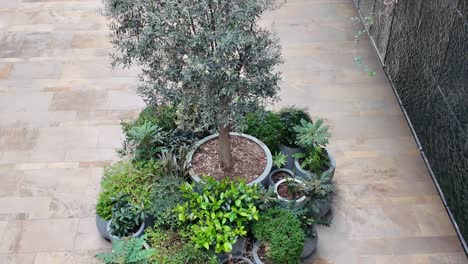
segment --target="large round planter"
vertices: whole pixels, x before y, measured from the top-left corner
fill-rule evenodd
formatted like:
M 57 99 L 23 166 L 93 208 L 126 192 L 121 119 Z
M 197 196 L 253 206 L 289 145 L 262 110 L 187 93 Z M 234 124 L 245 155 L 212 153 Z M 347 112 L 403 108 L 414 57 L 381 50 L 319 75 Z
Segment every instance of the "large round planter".
M 107 230 L 107 227 L 110 221 L 109 220 L 105 220 L 102 218 L 97 214 L 96 215 L 96 224 L 98 231 L 103 238 L 109 241 L 110 241 L 111 238 Z
M 303 152 L 303 149 L 298 147 L 296 148 L 291 147 L 281 144 L 279 145 L 281 153 L 287 156 L 287 162 L 285 166 L 285 168 L 292 170 L 294 167 L 294 158 L 293 156 L 294 154 Z
M 321 218 L 328 214 L 331 208 L 331 198 L 326 199 L 316 200 L 313 202 L 316 207 L 318 207 L 319 210 L 316 212 L 317 211 L 312 211 L 311 214 L 312 217 L 317 218 Z
M 308 171 L 303 169 L 299 163 L 299 159 L 295 158 L 294 161 L 294 168 L 293 170 L 296 176 L 300 178 L 304 179 L 312 177 L 313 178 L 317 178 L 317 174 Z M 333 179 L 336 167 L 336 162 L 332 155 L 328 152 L 327 151 L 330 163 L 330 167 L 325 171 L 321 173 L 321 178 L 325 176 L 327 174 L 329 174 L 328 178 L 330 178 L 324 182 L 328 183 L 331 182 L 332 178 Z
M 146 226 L 145 221 L 143 221 L 138 230 L 138 231 L 133 234 L 132 237 L 138 238 L 142 236 L 144 234 L 144 230 Z M 110 220 L 107 226 L 107 231 L 111 239 L 111 241 L 121 240 L 123 238 L 113 235 L 110 231 L 110 227 L 112 220 Z
M 302 253 L 300 257 L 302 259 L 308 258 L 310 256 L 316 251 L 318 240 L 318 234 L 316 229 L 315 226 L 313 228 L 315 235 L 314 237 L 309 237 L 304 240 L 304 248 Z
M 242 260 L 247 263 L 250 264 L 254 264 L 251 260 L 245 257 L 239 256 L 233 256 L 232 259 Z M 225 264 L 229 263 L 230 260 L 229 257 L 224 259 L 219 263 L 223 264 Z M 234 263 L 236 263 L 235 261 Z
M 281 168 L 279 169 L 273 170 L 272 172 L 268 174 L 268 182 L 269 186 L 274 186 L 276 183 L 272 180 L 272 176 L 277 173 L 279 172 L 283 172 L 289 174 L 290 176 L 290 178 L 292 178 L 294 177 L 294 173 L 290 170 L 285 168 Z
M 294 203 L 294 206 L 298 208 L 302 207 L 305 203 L 306 201 L 306 197 L 305 195 L 300 197 L 300 198 L 295 200 L 291 200 L 281 197 L 278 192 L 278 187 L 283 183 L 289 180 L 292 181 L 294 181 L 300 184 L 304 184 L 303 183 L 301 180 L 294 178 L 292 179 L 285 179 L 281 180 L 274 185 L 274 192 L 276 193 L 277 197 L 280 201 L 280 204 L 284 207 L 286 207 L 293 203 Z
M 246 134 L 234 132 L 230 132 L 230 136 L 238 136 L 243 137 L 252 141 L 259 145 L 263 150 L 265 154 L 266 158 L 266 166 L 264 170 L 261 175 L 254 180 L 248 183 L 248 185 L 260 184 L 267 185 L 267 177 L 271 170 L 272 166 L 272 155 L 268 147 L 261 141 L 256 138 Z M 193 181 L 198 183 L 202 181 L 192 168 L 191 163 L 194 155 L 199 147 L 210 140 L 217 138 L 219 134 L 217 133 L 204 138 L 194 144 L 193 150 L 188 153 L 187 160 L 189 168 L 189 174 Z

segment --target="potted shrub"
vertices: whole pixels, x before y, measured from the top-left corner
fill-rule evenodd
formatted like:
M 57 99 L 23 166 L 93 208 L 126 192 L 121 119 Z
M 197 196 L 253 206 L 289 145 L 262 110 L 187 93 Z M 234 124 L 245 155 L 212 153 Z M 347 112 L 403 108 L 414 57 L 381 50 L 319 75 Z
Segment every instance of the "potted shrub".
M 286 168 L 292 170 L 294 165 L 294 159 L 293 155 L 304 151 L 297 145 L 296 140 L 296 133 L 294 129 L 297 125 L 299 125 L 301 120 L 305 120 L 309 122 L 313 122 L 305 109 L 299 108 L 294 106 L 290 106 L 281 109 L 278 114 L 279 117 L 284 127 L 283 133 L 281 137 L 281 142 L 279 146 L 282 153 L 286 154 L 288 159 L 287 158 Z
M 266 144 L 272 153 L 275 153 L 279 151 L 279 146 L 285 133 L 286 129 L 280 117 L 276 112 L 269 111 L 262 108 L 258 111 L 246 114 L 245 123 L 245 128 L 242 132 L 251 135 L 257 138 Z
M 279 198 L 281 206 L 288 206 L 293 205 L 296 207 L 302 207 L 306 201 L 306 194 L 304 188 L 304 182 L 296 178 L 289 178 L 278 181 L 275 185 L 274 190 L 277 195 L 278 200 Z
M 237 129 L 246 113 L 253 112 L 271 99 L 275 99 L 279 89 L 280 73 L 275 70 L 281 61 L 279 40 L 267 30 L 258 26 L 257 21 L 265 11 L 274 9 L 276 5 L 274 0 L 259 1 L 255 0 L 245 0 L 241 1 L 221 0 L 214 3 L 210 0 L 195 0 L 187 4 L 176 2 L 144 1 L 122 0 L 106 0 L 105 12 L 112 22 L 111 27 L 112 42 L 119 50 L 114 56 L 114 63 L 129 67 L 133 62 L 143 66 L 142 78 L 144 83 L 139 87 L 139 92 L 147 103 L 154 105 L 167 104 L 176 105 L 178 113 L 189 120 L 180 120 L 180 126 L 191 126 L 195 131 L 210 128 L 219 132 L 196 145 L 192 159 L 196 156 L 197 151 L 211 158 L 200 164 L 195 164 L 190 158 L 188 162 L 197 168 L 192 171 L 199 175 L 207 174 L 215 175 L 266 178 L 271 168 L 271 155 L 267 149 L 252 138 L 231 132 Z M 212 142 L 206 150 L 197 149 Z M 244 148 L 234 148 L 240 144 L 244 144 Z M 256 157 L 252 163 L 247 157 Z
M 110 236 L 112 241 L 120 240 L 124 238 L 133 237 L 139 237 L 143 235 L 145 226 L 145 214 L 141 207 L 133 205 L 129 202 L 130 198 L 127 194 L 120 193 L 117 197 L 113 198 L 114 202 L 112 209 L 112 219 L 108 222 L 107 230 Z
M 190 231 L 191 238 L 197 248 L 214 249 L 216 253 L 228 252 L 237 253 L 243 246 L 243 242 L 241 238 L 247 236 L 247 228 L 251 222 L 258 220 L 258 216 L 259 212 L 255 205 L 259 198 L 259 190 L 258 185 L 249 186 L 243 181 L 233 181 L 226 178 L 220 181 L 216 181 L 211 176 L 204 178 L 205 185 L 198 185 L 185 183 L 181 187 L 187 202 L 180 204 L 176 207 L 176 211 L 182 224 L 187 225 Z
M 286 165 L 287 157 L 286 155 L 280 152 L 277 152 L 273 157 L 273 169 L 268 176 L 268 180 L 269 186 L 275 186 L 275 184 L 281 180 L 294 177 L 294 175 L 292 171 L 283 167 Z
M 297 264 L 299 260 L 304 247 L 304 235 L 300 222 L 297 217 L 287 210 L 277 208 L 273 208 L 265 211 L 261 218 L 253 225 L 253 232 L 254 236 L 257 240 L 254 247 L 253 256 L 255 263 L 276 264 Z
M 294 168 L 295 174 L 299 177 L 305 177 L 309 175 L 321 177 L 321 175 L 325 173 L 329 175 L 328 180 L 333 178 L 336 165 L 334 160 L 325 148 L 331 135 L 328 131 L 329 127 L 323 124 L 323 120 L 320 119 L 313 123 L 305 120 L 301 120 L 301 125 L 294 128 L 297 134 L 297 144 L 303 148 L 304 152 L 294 154 L 295 159 L 294 164 Z
M 100 260 L 106 264 L 136 263 L 142 263 L 140 264 L 149 263 L 150 259 L 155 252 L 155 250 L 150 248 L 145 241 L 146 236 L 143 236 L 139 238 L 131 238 L 115 241 L 112 245 L 112 252 L 99 253 L 95 256 Z
M 96 225 L 99 232 L 105 239 L 110 240 L 111 238 L 108 233 L 107 227 L 112 217 L 112 209 L 115 200 L 112 198 L 117 196 L 121 193 L 128 194 L 131 198 L 131 203 L 136 206 L 142 203 L 144 208 L 149 207 L 151 185 L 154 181 L 158 172 L 158 163 L 154 161 L 147 161 L 145 164 L 133 163 L 129 161 L 122 161 L 105 168 L 103 176 L 101 180 L 101 192 L 100 192 L 96 207 Z
M 305 186 L 304 190 L 306 195 L 309 199 L 307 206 L 310 210 L 310 215 L 316 218 L 321 218 L 325 216 L 329 211 L 331 207 L 332 197 L 335 190 L 334 186 L 331 182 L 327 173 L 324 173 L 320 179 L 310 178 L 305 181 Z

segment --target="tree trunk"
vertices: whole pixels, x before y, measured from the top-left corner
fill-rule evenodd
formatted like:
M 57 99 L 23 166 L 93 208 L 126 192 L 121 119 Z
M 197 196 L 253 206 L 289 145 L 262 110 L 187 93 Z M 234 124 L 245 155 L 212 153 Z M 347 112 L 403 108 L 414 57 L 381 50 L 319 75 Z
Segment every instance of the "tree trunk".
M 219 143 L 219 156 L 221 168 L 222 168 L 225 174 L 230 174 L 233 170 L 233 163 L 230 145 L 230 127 L 228 126 L 222 126 L 219 130 L 219 139 L 218 137 Z

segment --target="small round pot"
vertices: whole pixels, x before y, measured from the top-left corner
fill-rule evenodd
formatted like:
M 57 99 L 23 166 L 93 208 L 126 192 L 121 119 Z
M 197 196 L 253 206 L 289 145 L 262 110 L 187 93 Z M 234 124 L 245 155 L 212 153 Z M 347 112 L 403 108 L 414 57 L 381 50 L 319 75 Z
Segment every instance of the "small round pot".
M 268 182 L 269 186 L 274 186 L 276 183 L 272 180 L 272 176 L 277 173 L 279 172 L 283 172 L 289 174 L 290 176 L 290 178 L 292 178 L 294 177 L 294 173 L 290 170 L 285 168 L 282 168 L 274 170 L 268 175 Z
M 112 240 L 107 230 L 107 227 L 110 221 L 109 220 L 105 220 L 102 218 L 97 214 L 96 215 L 96 224 L 98 231 L 102 237 L 108 241 Z
M 295 158 L 294 161 L 294 168 L 293 170 L 296 176 L 300 178 L 304 179 L 312 177 L 313 178 L 317 178 L 317 174 L 308 171 L 303 169 L 300 164 L 299 159 Z M 332 181 L 335 172 L 336 166 L 336 162 L 332 155 L 327 151 L 328 156 L 330 163 L 330 167 L 325 171 L 321 173 L 321 178 L 328 173 L 329 175 L 329 179 L 324 182 L 328 183 Z
M 279 145 L 281 153 L 287 156 L 287 162 L 285 166 L 286 169 L 292 170 L 294 167 L 294 158 L 293 156 L 294 154 L 303 152 L 303 149 L 298 147 L 297 148 L 291 147 L 281 144 Z
M 294 181 L 300 184 L 304 184 L 303 183 L 301 180 L 294 178 L 290 179 L 285 179 L 281 180 L 274 185 L 274 192 L 276 193 L 277 197 L 280 201 L 280 204 L 285 207 L 291 205 L 289 204 L 294 203 L 295 207 L 302 207 L 304 204 L 306 200 L 306 196 L 304 195 L 300 197 L 301 198 L 295 200 L 291 200 L 281 197 L 278 192 L 278 187 L 282 184 L 289 180 L 292 181 Z
M 248 183 L 248 185 L 261 184 L 267 186 L 268 182 L 267 177 L 271 170 L 272 166 L 272 156 L 271 152 L 267 146 L 263 142 L 256 138 L 246 134 L 234 132 L 230 132 L 230 136 L 238 136 L 246 138 L 254 142 L 260 146 L 263 150 L 265 154 L 266 158 L 266 166 L 261 175 L 254 180 Z M 187 160 L 189 168 L 189 174 L 193 181 L 198 183 L 202 182 L 201 178 L 196 174 L 191 165 L 192 160 L 194 155 L 200 146 L 209 141 L 218 137 L 220 135 L 217 133 L 206 137 L 195 143 L 193 150 L 189 152 L 187 156 Z
M 260 258 L 258 254 L 258 251 L 261 245 L 258 241 L 256 241 L 253 248 L 252 253 L 253 260 L 255 264 L 264 264 L 262 260 Z
M 236 260 L 242 260 L 247 263 L 250 264 L 254 264 L 251 260 L 245 257 L 241 256 L 233 256 L 232 259 L 234 260 L 238 259 Z M 220 263 L 222 264 L 226 264 L 229 263 L 230 259 L 228 258 L 223 259 Z M 235 261 L 234 263 L 236 263 Z
M 304 241 L 304 248 L 302 253 L 300 257 L 302 259 L 308 258 L 310 256 L 316 251 L 318 240 L 318 234 L 316 229 L 315 226 L 313 228 L 315 235 L 314 237 L 307 237 Z
M 146 227 L 145 221 L 143 221 L 139 228 L 137 232 L 134 233 L 131 237 L 139 238 L 140 237 L 144 234 L 144 230 Z M 113 235 L 110 231 L 110 227 L 112 220 L 110 220 L 107 226 L 107 231 L 111 239 L 111 241 L 120 240 L 123 238 Z
M 313 211 L 311 212 L 311 216 L 315 218 L 321 218 L 323 217 L 330 211 L 331 207 L 331 198 L 327 199 L 315 200 L 314 203 L 319 209 L 319 211 L 317 212 Z

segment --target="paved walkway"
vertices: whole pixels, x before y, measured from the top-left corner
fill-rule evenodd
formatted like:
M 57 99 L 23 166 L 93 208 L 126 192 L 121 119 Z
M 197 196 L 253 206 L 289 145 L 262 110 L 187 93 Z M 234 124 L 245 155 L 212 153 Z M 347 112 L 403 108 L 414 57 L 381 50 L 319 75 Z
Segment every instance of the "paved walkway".
M 143 105 L 134 92 L 137 82 L 136 71 L 109 70 L 108 54 L 110 46 L 106 38 L 106 20 L 99 15 L 100 1 L 0 0 L 0 263 L 48 264 L 53 263 L 93 263 L 95 252 L 110 247 L 98 236 L 94 223 L 94 209 L 102 167 L 116 159 L 114 148 L 120 145 L 119 119 L 135 116 Z M 284 74 L 282 101 L 277 106 L 293 104 L 307 106 L 313 116 L 327 118 L 334 135 L 330 149 L 337 159 L 338 168 L 336 178 L 338 189 L 334 211 L 335 216 L 332 228 L 319 228 L 319 250 L 308 263 L 364 264 L 369 263 L 390 263 L 395 264 L 418 263 L 451 264 L 466 263 L 466 259 L 444 209 L 383 73 L 379 70 L 376 77 L 370 78 L 352 63 L 353 37 L 357 29 L 346 18 L 357 14 L 351 0 L 287 0 L 283 8 L 274 15 L 276 26 L 283 43 L 285 63 L 282 67 Z M 371 66 L 378 67 L 374 53 L 364 41 L 362 53 Z

